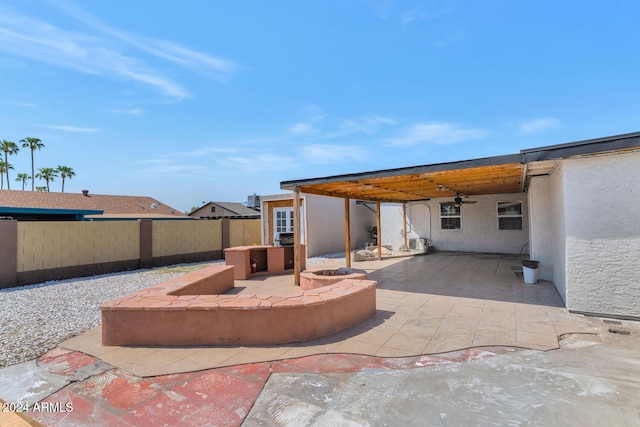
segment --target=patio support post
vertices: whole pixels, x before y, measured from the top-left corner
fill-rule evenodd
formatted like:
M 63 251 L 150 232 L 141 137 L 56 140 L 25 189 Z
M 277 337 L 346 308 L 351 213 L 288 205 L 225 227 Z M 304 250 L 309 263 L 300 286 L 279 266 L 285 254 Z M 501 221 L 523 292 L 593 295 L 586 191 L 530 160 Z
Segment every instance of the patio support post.
M 404 247 L 405 251 L 408 251 L 407 232 L 407 223 L 406 206 L 406 202 L 404 202 L 403 205 L 403 229 Z
M 300 243 L 300 190 L 299 186 L 295 186 L 294 190 L 293 209 L 294 213 L 294 286 L 300 286 L 300 252 L 301 248 Z
M 378 260 L 382 260 L 382 256 L 381 233 L 381 211 L 380 213 L 381 204 L 378 200 L 376 203 L 376 208 L 377 230 L 377 244 Z
M 345 215 L 345 235 L 346 263 L 346 267 L 349 268 L 351 267 L 350 243 L 350 199 L 345 197 L 345 209 L 344 207 Z

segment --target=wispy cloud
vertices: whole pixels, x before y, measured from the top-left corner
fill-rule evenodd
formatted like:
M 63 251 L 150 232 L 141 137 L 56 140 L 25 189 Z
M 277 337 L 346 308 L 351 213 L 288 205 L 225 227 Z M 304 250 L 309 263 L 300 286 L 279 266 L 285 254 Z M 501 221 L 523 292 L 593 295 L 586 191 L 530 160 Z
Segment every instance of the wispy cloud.
M 354 161 L 359 162 L 365 161 L 367 158 L 367 151 L 360 147 L 351 145 L 347 146 L 332 144 L 315 144 L 313 145 L 309 145 L 302 148 L 302 157 L 309 162 L 317 164 L 324 164 L 348 162 Z
M 105 112 L 113 114 L 134 115 L 140 115 L 144 114 L 144 110 L 140 109 L 116 109 L 114 110 L 104 110 Z
M 449 29 L 448 31 L 441 34 L 439 34 L 439 38 L 433 43 L 436 48 L 445 48 L 451 45 L 453 45 L 465 40 L 467 37 L 467 33 L 465 30 L 461 30 Z
M 26 108 L 37 108 L 38 106 L 38 104 L 27 102 L 12 102 L 11 105 L 13 105 Z
M 180 163 L 171 158 L 156 158 L 152 159 L 141 160 L 135 163 L 141 166 L 135 169 L 136 173 L 144 175 L 161 176 L 174 175 L 186 176 L 201 175 L 207 170 L 203 165 Z
M 309 121 L 305 122 L 302 122 L 296 123 L 289 128 L 289 132 L 294 135 L 304 135 L 313 133 L 315 130 L 313 123 Z
M 101 130 L 97 128 L 90 128 L 80 127 L 72 125 L 50 125 L 45 127 L 52 129 L 69 132 L 87 133 L 100 132 Z
M 199 161 L 190 156 L 196 151 L 182 154 L 189 158 L 185 159 L 171 155 L 158 155 L 153 158 L 136 161 L 137 168 L 135 170 L 137 174 L 152 176 L 177 176 L 218 178 L 223 177 L 223 179 L 239 180 L 247 176 L 255 176 L 266 173 L 279 173 L 283 171 L 295 169 L 300 167 L 300 161 L 293 156 L 275 154 L 267 152 L 258 152 L 254 150 L 248 155 L 239 155 L 238 151 L 248 151 L 242 149 L 233 151 L 221 149 L 216 151 L 219 155 L 206 157 L 214 151 L 208 147 L 203 150 Z
M 241 148 L 234 146 L 215 147 L 209 146 L 211 147 L 204 147 L 193 150 L 183 153 L 183 155 L 191 157 L 198 157 L 205 156 L 211 154 L 233 154 L 238 153 L 244 151 L 249 151 L 245 148 Z
M 534 133 L 543 130 L 560 126 L 560 121 L 555 118 L 540 118 L 522 122 L 518 126 L 519 132 L 524 133 Z
M 373 134 L 377 132 L 382 125 L 393 125 L 397 122 L 394 119 L 377 115 L 374 114 L 360 119 L 347 119 L 343 120 L 340 126 L 342 132 L 347 133 L 347 134 L 361 132 L 367 134 Z
M 408 24 L 415 20 L 420 18 L 421 16 L 420 7 L 416 7 L 416 8 L 405 10 L 400 13 L 400 17 L 402 21 L 403 24 Z
M 305 120 L 295 123 L 288 128 L 289 133 L 294 136 L 299 136 L 312 134 L 317 132 L 316 125 L 324 121 L 325 120 L 325 116 L 321 108 L 316 105 L 311 104 L 305 107 L 304 109 L 308 118 Z
M 374 114 L 358 118 L 339 119 L 328 117 L 321 112 L 318 107 L 315 107 L 313 116 L 306 120 L 298 122 L 289 127 L 288 132 L 291 136 L 309 136 L 313 135 L 316 139 L 324 139 L 324 140 L 342 137 L 358 133 L 362 133 L 370 135 L 378 132 L 382 126 L 396 124 L 395 119 Z
M 224 160 L 224 164 L 231 168 L 245 172 L 257 173 L 266 172 L 277 172 L 299 168 L 299 162 L 293 156 L 285 156 L 269 153 L 263 153 L 261 154 L 255 154 L 251 156 L 243 157 L 230 157 Z
M 117 29 L 106 24 L 68 1 L 63 0 L 55 3 L 67 13 L 85 24 L 88 28 L 97 29 L 101 31 L 126 42 L 131 45 L 136 47 L 141 50 L 154 56 L 159 57 L 192 69 L 209 69 L 227 75 L 234 73 L 238 69 L 238 65 L 234 62 L 230 60 L 220 58 L 194 50 L 175 42 L 166 40 L 159 40 L 137 36 Z
M 208 70 L 217 72 L 218 80 L 226 82 L 229 76 L 236 72 L 240 68 L 234 61 L 219 58 L 193 50 L 174 42 L 158 40 L 147 40 L 148 44 L 146 45 L 137 42 L 136 45 L 147 52 L 184 66 L 193 70 Z
M 474 128 L 464 128 L 457 124 L 444 122 L 429 122 L 415 124 L 404 131 L 402 135 L 387 140 L 387 144 L 391 146 L 412 146 L 425 143 L 432 144 L 445 145 L 484 138 L 489 134 L 485 130 Z
M 165 64 L 160 71 L 151 64 L 151 60 L 163 60 L 194 71 L 204 70 L 214 72 L 218 80 L 225 80 L 238 69 L 237 65 L 232 61 L 199 52 L 171 41 L 151 39 L 121 32 L 107 25 L 68 2 L 55 3 L 70 15 L 87 25 L 87 32 L 68 31 L 52 24 L 21 15 L 6 7 L 0 7 L 0 50 L 15 56 L 48 63 L 82 72 L 137 82 L 154 87 L 162 93 L 173 98 L 182 99 L 192 95 L 181 83 L 166 75 Z M 132 56 L 131 48 L 140 53 L 145 55 Z

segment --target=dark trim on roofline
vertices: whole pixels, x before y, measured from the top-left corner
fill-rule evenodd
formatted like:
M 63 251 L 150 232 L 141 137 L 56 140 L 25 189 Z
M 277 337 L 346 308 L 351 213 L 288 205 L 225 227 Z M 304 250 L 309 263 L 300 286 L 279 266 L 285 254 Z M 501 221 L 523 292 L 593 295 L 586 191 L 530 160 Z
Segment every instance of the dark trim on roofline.
M 176 218 L 168 217 L 129 217 L 131 218 L 123 217 L 112 217 L 108 216 L 106 217 L 96 217 L 84 218 L 84 221 L 133 221 L 146 220 L 161 221 L 165 220 L 170 221 L 193 220 L 198 219 L 191 217 L 174 217 Z
M 570 143 L 521 150 L 523 164 L 535 161 L 540 161 L 557 159 L 588 154 L 592 154 L 609 151 L 622 150 L 640 147 L 640 132 L 587 140 Z
M 487 166 L 493 166 L 516 163 L 521 163 L 521 154 L 506 155 L 442 163 L 382 170 L 349 174 L 307 179 L 285 181 L 281 181 L 280 188 L 284 190 L 292 190 L 296 186 L 319 184 L 346 181 L 375 178 L 390 177 L 400 175 L 405 175 L 427 173 Z
M 258 214 L 256 215 L 241 215 L 219 216 L 218 217 L 212 216 L 208 216 L 192 217 L 193 219 L 198 220 L 211 220 L 232 219 L 260 219 L 260 215 Z
M 105 212 L 101 210 L 81 210 L 73 209 L 51 208 L 30 208 L 3 206 L 0 206 L 0 216 L 6 216 L 18 220 L 25 220 L 29 221 L 40 220 L 44 220 L 49 221 L 54 220 L 72 220 L 81 221 L 85 220 L 85 215 L 100 215 Z
M 102 214 L 105 212 L 101 210 L 66 209 L 62 208 L 28 208 L 20 207 L 0 206 L 0 214 L 9 213 L 15 213 L 38 214 L 74 214 L 95 215 Z

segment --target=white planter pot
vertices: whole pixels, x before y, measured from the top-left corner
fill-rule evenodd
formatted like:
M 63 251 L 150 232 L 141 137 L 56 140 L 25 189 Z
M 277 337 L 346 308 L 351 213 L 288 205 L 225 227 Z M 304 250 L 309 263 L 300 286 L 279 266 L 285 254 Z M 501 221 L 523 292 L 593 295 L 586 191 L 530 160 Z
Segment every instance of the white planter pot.
M 537 283 L 538 279 L 538 269 L 536 268 L 530 268 L 523 266 L 523 270 L 524 282 L 528 284 L 533 284 Z

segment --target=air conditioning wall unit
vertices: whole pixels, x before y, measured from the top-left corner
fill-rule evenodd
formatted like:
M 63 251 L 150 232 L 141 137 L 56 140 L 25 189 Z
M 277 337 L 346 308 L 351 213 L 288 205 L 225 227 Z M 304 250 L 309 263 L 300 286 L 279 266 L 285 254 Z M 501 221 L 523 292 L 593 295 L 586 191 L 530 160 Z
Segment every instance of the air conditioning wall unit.
M 409 238 L 408 243 L 410 251 L 411 250 L 419 251 L 423 252 L 427 252 L 429 247 L 428 240 L 429 239 L 423 238 Z

